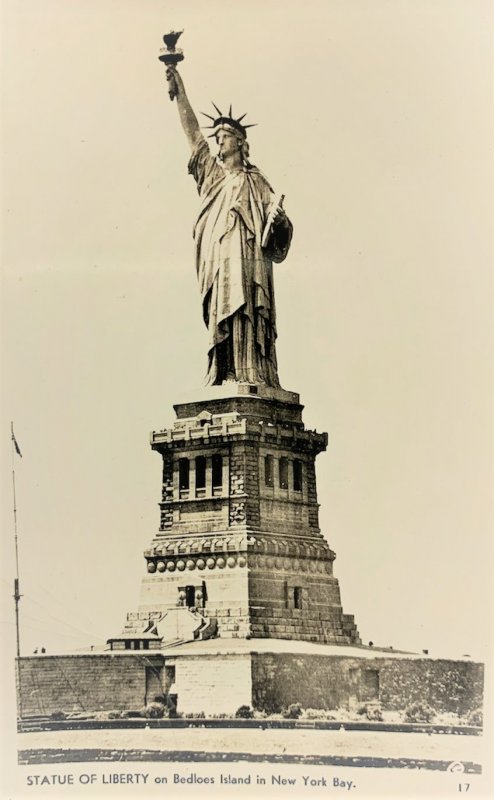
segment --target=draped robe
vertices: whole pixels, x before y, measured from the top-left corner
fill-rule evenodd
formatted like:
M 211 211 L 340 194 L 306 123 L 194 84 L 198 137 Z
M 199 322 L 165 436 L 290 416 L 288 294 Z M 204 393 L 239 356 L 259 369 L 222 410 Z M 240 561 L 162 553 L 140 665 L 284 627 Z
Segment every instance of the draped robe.
M 211 155 L 207 142 L 201 137 L 189 161 L 189 171 L 196 181 L 201 201 L 199 213 L 194 229 L 197 273 L 202 302 L 204 320 L 209 332 L 207 384 L 219 384 L 228 380 L 279 386 L 275 345 L 276 335 L 276 320 L 272 262 L 281 262 L 286 256 L 291 242 L 292 226 L 287 218 L 274 225 L 266 247 L 261 245 L 268 215 L 274 200 L 274 194 L 267 180 L 257 168 L 249 164 L 237 170 L 229 170 L 216 158 Z

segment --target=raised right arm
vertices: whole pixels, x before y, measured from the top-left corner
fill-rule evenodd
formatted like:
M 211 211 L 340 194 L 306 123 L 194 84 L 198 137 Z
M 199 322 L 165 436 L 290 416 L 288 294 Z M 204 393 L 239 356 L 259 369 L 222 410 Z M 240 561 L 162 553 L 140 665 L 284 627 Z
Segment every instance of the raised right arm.
M 185 91 L 183 81 L 177 69 L 173 66 L 167 66 L 166 75 L 169 85 L 170 90 L 175 93 L 181 123 L 192 151 L 194 150 L 200 140 L 203 138 L 197 118 L 191 106 Z

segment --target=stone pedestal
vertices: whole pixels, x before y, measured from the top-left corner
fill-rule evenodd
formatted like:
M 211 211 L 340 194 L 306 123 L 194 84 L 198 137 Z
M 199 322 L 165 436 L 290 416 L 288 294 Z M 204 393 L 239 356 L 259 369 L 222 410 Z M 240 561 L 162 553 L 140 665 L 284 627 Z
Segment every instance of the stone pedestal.
M 194 402 L 175 405 L 176 420 L 171 428 L 152 433 L 150 446 L 162 456 L 163 478 L 159 529 L 144 554 L 146 567 L 138 610 L 129 614 L 122 634 L 109 640 L 111 652 L 68 656 L 35 656 L 18 660 L 19 714 L 25 716 L 65 711 L 116 709 L 127 711 L 164 696 L 184 714 L 234 714 L 241 705 L 276 713 L 296 702 L 305 708 L 336 709 L 341 720 L 347 711 L 369 703 L 403 714 L 412 701 L 431 705 L 437 713 L 450 712 L 466 717 L 482 704 L 483 666 L 468 659 L 441 659 L 362 646 L 352 617 L 343 614 L 337 580 L 332 573 L 335 555 L 319 530 L 315 459 L 327 446 L 327 435 L 305 430 L 298 394 L 247 385 L 233 385 L 212 390 Z
M 353 618 L 342 611 L 338 581 L 332 573 L 335 555 L 319 529 L 315 463 L 316 456 L 327 448 L 327 435 L 305 429 L 298 393 L 246 384 L 228 384 L 208 390 L 201 399 L 175 405 L 176 419 L 173 427 L 151 434 L 151 447 L 162 456 L 163 485 L 160 506 L 160 527 L 145 554 L 147 574 L 143 579 L 139 610 L 130 614 L 122 636 L 110 641 L 113 649 L 150 649 L 201 638 L 269 638 L 301 640 L 332 644 L 359 644 L 360 640 Z

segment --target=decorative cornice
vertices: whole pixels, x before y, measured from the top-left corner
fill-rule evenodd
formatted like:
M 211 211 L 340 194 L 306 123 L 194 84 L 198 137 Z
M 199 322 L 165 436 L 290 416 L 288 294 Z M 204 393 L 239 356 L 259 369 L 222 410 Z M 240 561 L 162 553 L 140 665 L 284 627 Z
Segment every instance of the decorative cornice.
M 147 556 L 147 570 L 149 574 L 160 573 L 186 572 L 195 570 L 244 568 L 301 573 L 323 574 L 327 577 L 332 577 L 332 560 L 327 557 L 323 559 L 309 556 L 303 557 L 277 556 L 268 554 L 215 552 L 208 553 L 171 555 L 167 554 L 151 557 Z
M 181 559 L 185 562 L 211 556 L 236 556 L 240 554 L 247 556 L 254 555 L 273 558 L 277 563 L 279 558 L 283 561 L 304 561 L 311 560 L 322 563 L 332 563 L 337 556 L 323 539 L 314 541 L 309 537 L 302 539 L 298 537 L 243 534 L 239 535 L 221 535 L 168 538 L 143 552 L 148 563 L 154 563 L 159 571 L 165 571 L 167 560 L 176 561 Z M 158 561 L 163 561 L 165 567 L 157 567 Z
M 164 557 L 160 558 L 147 558 L 147 569 L 149 573 L 162 572 L 182 572 L 196 569 L 201 570 L 217 568 L 222 569 L 226 567 L 230 568 L 237 567 L 244 568 L 247 564 L 247 559 L 246 555 L 239 554 L 209 555 L 205 553 L 197 557 L 169 558 Z
M 211 438 L 245 434 L 247 427 L 247 421 L 235 413 L 220 415 L 212 415 L 202 411 L 197 417 L 177 420 L 171 428 L 151 433 L 151 447 L 158 450 L 160 445 L 172 445 L 179 442 L 193 442 L 207 438 Z
M 331 551 L 327 542 L 321 533 L 316 536 L 297 533 L 274 533 L 268 530 L 257 530 L 249 529 L 239 532 L 225 529 L 211 533 L 191 533 L 187 535 L 182 532 L 177 534 L 165 533 L 148 549 L 144 551 L 145 556 L 160 553 L 163 547 L 174 546 L 192 549 L 199 551 L 201 547 L 209 547 L 211 543 L 215 543 L 218 548 L 226 542 L 231 549 L 235 545 L 236 550 L 246 548 L 250 550 L 269 546 L 275 548 L 276 552 L 281 548 L 303 548 L 309 554 Z
M 152 449 L 162 451 L 175 448 L 183 448 L 185 444 L 193 447 L 202 445 L 211 441 L 221 441 L 241 438 L 254 439 L 259 443 L 270 445 L 276 444 L 281 447 L 308 449 L 317 453 L 327 448 L 328 434 L 302 429 L 299 424 L 285 422 L 276 424 L 266 421 L 243 418 L 237 413 L 213 415 L 203 411 L 196 417 L 176 420 L 172 428 L 151 433 L 150 441 Z

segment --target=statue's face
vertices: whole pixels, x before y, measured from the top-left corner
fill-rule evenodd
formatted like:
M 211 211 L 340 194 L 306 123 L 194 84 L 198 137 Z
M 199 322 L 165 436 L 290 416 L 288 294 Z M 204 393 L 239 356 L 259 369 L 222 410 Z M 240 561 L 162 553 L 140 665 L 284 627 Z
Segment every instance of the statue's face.
M 219 130 L 215 136 L 218 147 L 218 154 L 221 159 L 238 153 L 240 146 L 238 139 L 234 134 L 224 130 Z

